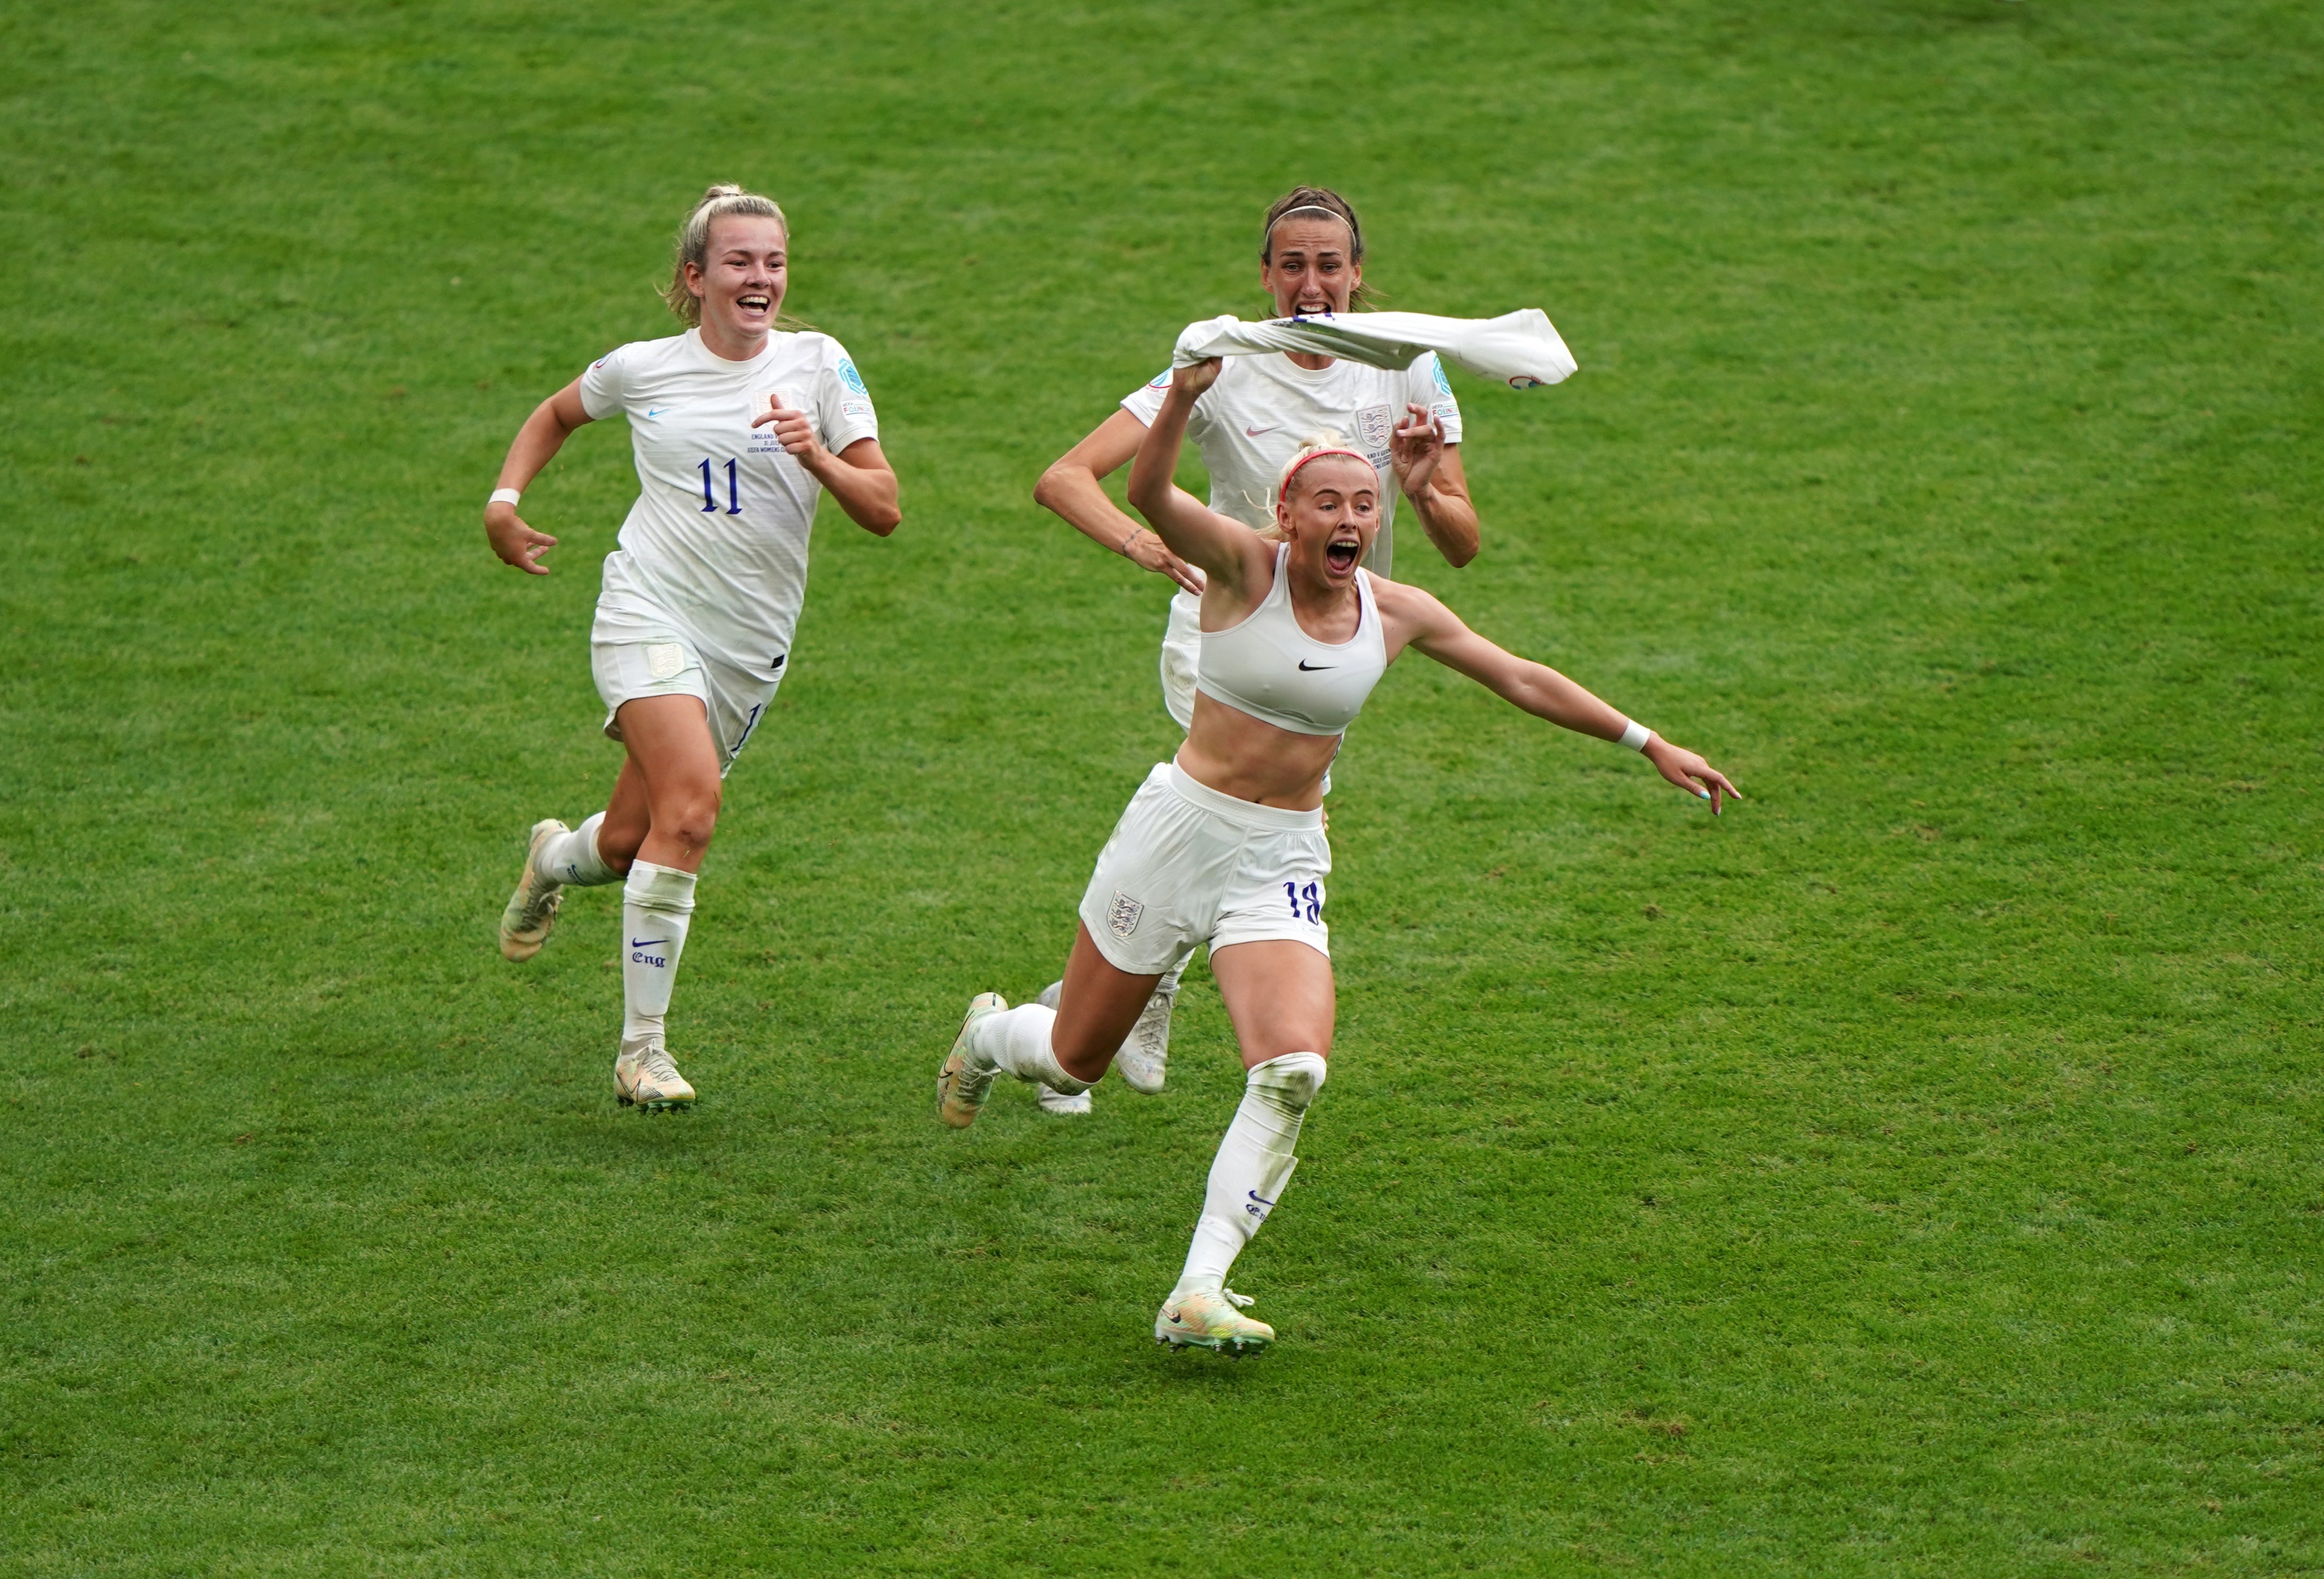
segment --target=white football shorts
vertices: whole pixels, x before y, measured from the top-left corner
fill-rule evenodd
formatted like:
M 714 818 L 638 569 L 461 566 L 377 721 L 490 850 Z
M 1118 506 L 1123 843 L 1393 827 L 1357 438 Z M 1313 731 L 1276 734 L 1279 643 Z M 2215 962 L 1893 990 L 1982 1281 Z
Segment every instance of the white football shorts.
M 603 731 L 608 739 L 621 741 L 618 710 L 627 701 L 652 696 L 689 695 L 702 701 L 720 758 L 722 778 L 729 770 L 770 706 L 785 670 L 779 665 L 771 676 L 760 675 L 702 651 L 697 642 L 672 620 L 666 630 L 639 632 L 634 614 L 609 623 L 602 614 L 592 633 L 591 660 L 597 690 L 608 710 Z
M 1202 785 L 1170 762 L 1156 765 L 1124 811 L 1097 863 L 1078 913 L 1102 955 L 1118 969 L 1132 974 L 1162 974 L 1205 942 L 1213 950 L 1245 942 L 1284 939 L 1305 943 L 1328 957 L 1328 928 L 1322 919 L 1331 858 L 1320 809 L 1298 811 L 1249 803 Z

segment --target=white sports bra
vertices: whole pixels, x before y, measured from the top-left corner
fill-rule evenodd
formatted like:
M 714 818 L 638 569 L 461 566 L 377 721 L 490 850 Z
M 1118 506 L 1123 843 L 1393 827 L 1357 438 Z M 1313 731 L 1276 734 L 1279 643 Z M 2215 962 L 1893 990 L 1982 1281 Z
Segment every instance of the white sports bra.
M 1196 689 L 1229 706 L 1291 732 L 1314 735 L 1339 735 L 1353 719 L 1387 667 L 1386 642 L 1366 570 L 1356 571 L 1360 614 L 1358 631 L 1347 643 L 1319 642 L 1301 629 L 1292 607 L 1285 563 L 1288 544 L 1277 549 L 1273 587 L 1256 610 L 1229 630 L 1202 633 Z

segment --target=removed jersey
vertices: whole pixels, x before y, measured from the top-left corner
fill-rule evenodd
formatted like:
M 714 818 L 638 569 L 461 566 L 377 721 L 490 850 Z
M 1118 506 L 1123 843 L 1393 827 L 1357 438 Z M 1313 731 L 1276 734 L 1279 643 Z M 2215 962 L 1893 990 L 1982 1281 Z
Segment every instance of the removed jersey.
M 1390 434 L 1407 416 L 1407 402 L 1433 410 L 1449 445 L 1462 441 L 1461 411 L 1434 354 L 1421 355 L 1406 370 L 1390 371 L 1342 359 L 1317 372 L 1300 367 L 1281 353 L 1227 357 L 1216 382 L 1197 400 L 1187 428 L 1211 476 L 1210 508 L 1258 529 L 1268 522 L 1276 479 L 1305 439 L 1323 430 L 1336 430 L 1349 446 L 1366 454 L 1379 474 L 1379 531 L 1366 563 L 1376 574 L 1391 577 L 1394 515 L 1399 496 L 1390 462 Z M 1172 379 L 1168 371 L 1120 402 L 1122 407 L 1148 426 L 1158 412 Z
M 678 618 L 701 646 L 752 672 L 771 677 L 788 653 L 805 592 L 809 532 L 823 488 L 774 438 L 772 426 L 751 427 L 771 396 L 812 416 L 819 441 L 835 453 L 878 432 L 876 416 L 862 378 L 840 343 L 818 332 L 773 332 L 763 353 L 749 362 L 727 361 L 704 347 L 697 329 L 678 337 L 624 345 L 591 365 L 581 379 L 581 402 L 594 420 L 622 412 L 630 422 L 641 492 L 620 531 L 620 550 L 607 558 L 598 625 L 618 632 L 627 621 L 648 632 Z
M 1578 368 L 1570 350 L 1540 309 L 1525 309 L 1489 319 L 1469 319 L 1406 312 L 1369 312 L 1349 315 L 1326 314 L 1247 323 L 1229 314 L 1187 326 L 1174 347 L 1173 366 L 1185 366 L 1206 358 L 1268 351 L 1300 351 L 1401 370 L 1425 353 L 1435 352 L 1471 373 L 1522 390 L 1562 382 Z

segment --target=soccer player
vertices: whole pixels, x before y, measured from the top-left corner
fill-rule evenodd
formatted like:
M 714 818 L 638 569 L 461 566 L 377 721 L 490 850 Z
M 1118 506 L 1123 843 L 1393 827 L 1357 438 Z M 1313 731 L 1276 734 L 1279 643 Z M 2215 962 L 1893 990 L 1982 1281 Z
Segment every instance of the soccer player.
M 514 439 L 484 514 L 487 538 L 503 562 L 533 575 L 555 540 L 517 514 L 520 494 L 579 426 L 619 412 L 629 420 L 641 489 L 604 567 L 591 637 L 592 671 L 607 712 L 603 732 L 627 753 L 605 808 L 573 828 L 552 817 L 533 824 L 521 877 L 500 919 L 501 952 L 513 962 L 532 958 L 550 933 L 565 887 L 624 883 L 622 910 L 624 1013 L 614 1073 L 619 1099 L 652 1111 L 691 1104 L 696 1093 L 677 1069 L 665 1044 L 665 1021 L 726 772 L 757 726 L 786 671 L 804 592 L 811 522 L 825 489 L 860 527 L 884 538 L 899 523 L 897 481 L 879 446 L 876 416 L 862 377 L 839 342 L 780 317 L 788 285 L 788 223 L 776 202 L 730 184 L 711 187 L 681 224 L 667 300 L 687 331 L 615 348 L 534 411 Z
M 1194 410 L 1188 427 L 1211 476 L 1211 509 L 1255 530 L 1268 526 L 1275 481 L 1305 435 L 1330 430 L 1350 435 L 1379 474 L 1379 522 L 1366 565 L 1379 576 L 1390 575 L 1397 491 L 1390 486 L 1389 448 L 1397 428 L 1416 425 L 1442 436 L 1442 459 L 1404 494 L 1429 540 L 1450 564 L 1464 567 L 1480 550 L 1480 531 L 1460 461 L 1462 414 L 1434 352 L 1398 373 L 1305 353 L 1276 353 L 1233 357 Z M 1104 548 L 1176 583 L 1161 650 L 1160 672 L 1166 707 L 1181 729 L 1192 725 L 1202 576 L 1156 534 L 1115 507 L 1100 483 L 1135 456 L 1173 381 L 1167 369 L 1047 469 L 1034 497 Z M 1331 189 L 1300 185 L 1268 208 L 1262 234 L 1260 282 L 1279 317 L 1344 312 L 1364 301 L 1362 232 L 1352 206 Z M 1183 959 L 1168 967 L 1121 1049 L 1119 1068 L 1134 1089 L 1158 1093 L 1164 1083 L 1171 1014 L 1184 966 Z M 1041 1105 L 1053 1112 L 1087 1111 L 1088 1097 L 1067 1100 L 1044 1091 Z
M 999 1071 L 1071 1094 L 1100 1079 L 1161 976 L 1203 943 L 1243 1053 L 1247 1091 L 1217 1152 L 1183 1273 L 1155 1319 L 1157 1341 L 1240 1353 L 1264 1350 L 1275 1335 L 1223 1284 L 1231 1262 L 1281 1199 L 1305 1113 L 1324 1080 L 1336 1002 L 1323 914 L 1331 856 L 1321 817 L 1323 777 L 1346 730 L 1388 663 L 1409 646 L 1476 680 L 1526 711 L 1565 728 L 1640 750 L 1667 780 L 1720 807 L 1735 787 L 1695 753 L 1666 743 L 1558 672 L 1513 655 L 1471 632 L 1434 596 L 1360 568 L 1382 526 L 1381 485 L 1370 454 L 1328 441 L 1301 448 L 1275 489 L 1273 531 L 1204 507 L 1171 481 L 1183 432 L 1220 372 L 1215 359 L 1179 369 L 1137 453 L 1128 493 L 1170 551 L 1204 572 L 1191 731 L 1173 762 L 1156 766 L 1119 821 L 1086 888 L 1058 1004 L 1010 1007 L 995 993 L 976 996 L 936 1080 L 940 1117 L 956 1127 L 972 1123 Z M 1410 496 L 1443 461 L 1442 436 L 1406 425 L 1393 443 L 1395 479 Z

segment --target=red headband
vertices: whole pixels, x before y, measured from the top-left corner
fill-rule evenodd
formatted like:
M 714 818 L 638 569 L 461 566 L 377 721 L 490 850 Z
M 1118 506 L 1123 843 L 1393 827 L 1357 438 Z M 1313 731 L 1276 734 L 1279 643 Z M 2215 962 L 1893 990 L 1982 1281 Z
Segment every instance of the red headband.
M 1285 474 L 1277 494 L 1278 501 L 1287 499 L 1290 484 L 1299 469 L 1312 460 L 1328 456 L 1342 456 L 1356 459 L 1370 467 L 1373 465 L 1368 456 L 1342 447 L 1331 447 L 1317 449 L 1299 457 Z M 1374 467 L 1374 476 L 1377 482 L 1377 469 Z

